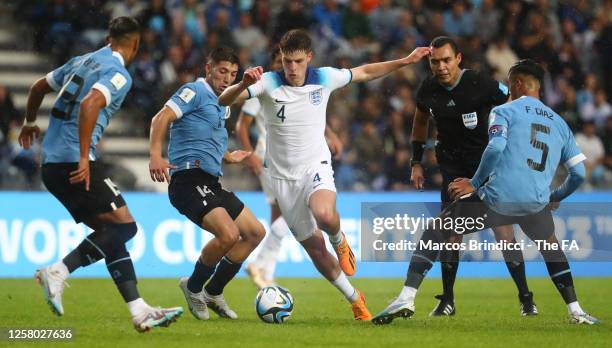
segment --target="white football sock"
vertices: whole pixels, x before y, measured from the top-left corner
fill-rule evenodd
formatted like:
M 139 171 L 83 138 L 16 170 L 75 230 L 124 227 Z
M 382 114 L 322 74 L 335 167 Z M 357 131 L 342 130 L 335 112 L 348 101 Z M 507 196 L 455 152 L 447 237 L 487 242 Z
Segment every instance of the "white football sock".
M 344 237 L 344 235 L 340 229 L 335 235 L 329 234 L 329 239 L 330 243 L 334 246 L 338 246 L 343 241 Z
M 64 261 L 60 260 L 50 266 L 50 269 L 59 273 L 64 279 L 68 278 L 68 277 L 70 273 L 67 267 L 63 262 Z
M 281 216 L 273 222 L 270 228 L 270 232 L 262 242 L 261 244 L 261 248 L 257 256 L 253 262 L 255 266 L 263 270 L 263 275 L 266 280 L 271 281 L 274 277 L 274 272 L 278 256 L 282 243 L 283 238 L 289 233 L 289 228 L 283 217 Z
M 416 289 L 412 287 L 404 286 L 401 291 L 397 299 L 404 302 L 409 301 L 413 302 L 417 292 L 417 289 Z
M 289 232 L 289 227 L 286 222 L 282 215 L 278 218 L 271 224 L 270 229 L 272 234 L 278 238 L 276 239 L 282 240 Z
M 584 311 L 579 304 L 579 303 L 580 302 L 577 301 L 567 304 L 569 312 L 572 314 L 582 314 L 586 313 Z
M 134 317 L 149 307 L 147 303 L 141 298 L 138 298 L 138 299 L 128 302 L 127 303 L 128 308 L 132 316 Z
M 355 289 L 348 280 L 344 273 L 340 272 L 339 277 L 335 280 L 331 282 L 345 297 L 351 304 L 358 300 L 359 296 L 358 292 Z

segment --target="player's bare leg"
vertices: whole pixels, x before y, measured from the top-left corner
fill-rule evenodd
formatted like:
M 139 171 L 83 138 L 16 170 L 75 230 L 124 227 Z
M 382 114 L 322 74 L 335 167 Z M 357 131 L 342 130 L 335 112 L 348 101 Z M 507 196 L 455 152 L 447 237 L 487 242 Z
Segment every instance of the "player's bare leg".
M 131 314 L 135 329 L 141 332 L 150 330 L 155 327 L 167 326 L 181 315 L 183 311 L 182 307 L 168 308 L 155 308 L 150 306 L 140 297 L 136 284 L 136 277 L 133 265 L 125 245 L 137 232 L 137 226 L 127 207 L 124 206 L 110 212 L 101 214 L 86 221 L 87 225 L 94 230 L 80 245 L 62 260 L 50 266 L 37 271 L 36 278 L 43 288 L 48 302 L 56 314 L 63 315 L 63 308 L 61 300 L 65 281 L 69 274 L 79 267 L 86 266 L 104 258 L 110 273 Z
M 248 208 L 245 207 L 235 221 L 240 234 L 240 238 L 221 260 L 218 265 L 214 274 L 202 292 L 202 295 L 208 307 L 220 316 L 225 318 L 236 319 L 238 318 L 237 314 L 228 306 L 223 295 L 223 291 L 225 287 L 235 276 L 240 269 L 243 262 L 258 245 L 265 235 L 265 229 Z
M 240 239 L 225 256 L 236 262 L 243 262 L 259 244 L 265 236 L 265 229 L 250 210 L 245 207 L 235 221 L 240 234 Z
M 346 275 L 351 276 L 355 274 L 356 270 L 356 258 L 349 245 L 344 234 L 340 228 L 340 218 L 336 208 L 336 193 L 330 190 L 323 189 L 313 192 L 309 199 L 309 206 L 316 221 L 319 228 L 327 233 L 330 241 L 337 255 L 340 266 L 342 270 Z
M 325 247 L 325 240 L 320 230 L 316 230 L 312 236 L 301 242 L 302 246 L 304 247 L 318 271 L 340 291 L 351 304 L 355 320 L 371 320 L 371 315 L 366 306 L 365 302 L 365 298 L 361 292 L 352 286 L 341 269 L 337 259 L 332 256 Z
M 240 237 L 240 231 L 232 219 L 224 208 L 217 207 L 206 214 L 202 220 L 201 227 L 216 236 L 205 245 L 190 277 L 181 278 L 179 286 L 183 292 L 187 303 L 192 314 L 196 319 L 203 320 L 209 319 L 208 309 L 204 295 L 203 286 L 212 276 L 218 263 L 229 250 L 237 243 Z

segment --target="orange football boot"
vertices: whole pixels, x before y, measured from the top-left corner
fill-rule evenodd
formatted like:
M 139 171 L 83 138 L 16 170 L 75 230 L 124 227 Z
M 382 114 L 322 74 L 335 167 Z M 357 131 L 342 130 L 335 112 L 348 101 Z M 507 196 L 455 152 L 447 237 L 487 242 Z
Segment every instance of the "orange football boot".
M 351 304 L 351 305 L 355 320 L 364 321 L 370 321 L 372 318 L 372 316 L 368 309 L 367 310 L 365 296 L 360 291 L 356 289 L 359 295 L 359 297 L 357 301 Z
M 355 256 L 350 247 L 343 232 L 339 232 L 343 234 L 343 238 L 342 242 L 338 245 L 333 247 L 336 253 L 339 263 L 341 270 L 348 276 L 353 276 L 356 272 L 356 260 Z

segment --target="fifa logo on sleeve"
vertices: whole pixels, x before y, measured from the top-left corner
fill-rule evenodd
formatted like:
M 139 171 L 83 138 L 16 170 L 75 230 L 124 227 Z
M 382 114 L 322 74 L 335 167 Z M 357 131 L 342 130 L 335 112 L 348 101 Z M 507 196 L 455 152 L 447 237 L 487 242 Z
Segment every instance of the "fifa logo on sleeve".
M 322 100 L 322 90 L 321 88 L 310 92 L 309 97 L 310 103 L 313 105 L 317 105 L 321 104 Z

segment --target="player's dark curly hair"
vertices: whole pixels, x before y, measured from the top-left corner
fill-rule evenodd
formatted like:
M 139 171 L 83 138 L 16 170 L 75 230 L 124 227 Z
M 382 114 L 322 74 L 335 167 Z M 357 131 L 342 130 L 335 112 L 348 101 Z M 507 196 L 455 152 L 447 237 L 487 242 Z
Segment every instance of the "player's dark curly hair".
M 207 63 L 215 64 L 219 63 L 223 61 L 227 61 L 233 64 L 239 65 L 239 59 L 235 52 L 232 48 L 225 46 L 219 46 L 210 52 L 207 58 Z
M 302 51 L 308 53 L 312 51 L 312 41 L 309 35 L 305 30 L 301 29 L 294 29 L 285 33 L 282 37 L 279 43 L 280 50 L 285 54 Z
M 521 74 L 528 75 L 534 77 L 537 81 L 541 83 L 545 75 L 545 71 L 542 66 L 535 61 L 531 59 L 521 59 L 511 67 L 509 71 L 509 77 L 517 74 Z
M 140 24 L 135 18 L 127 16 L 122 16 L 112 19 L 109 23 L 109 34 L 110 38 L 120 41 L 126 39 L 128 35 L 140 32 Z

